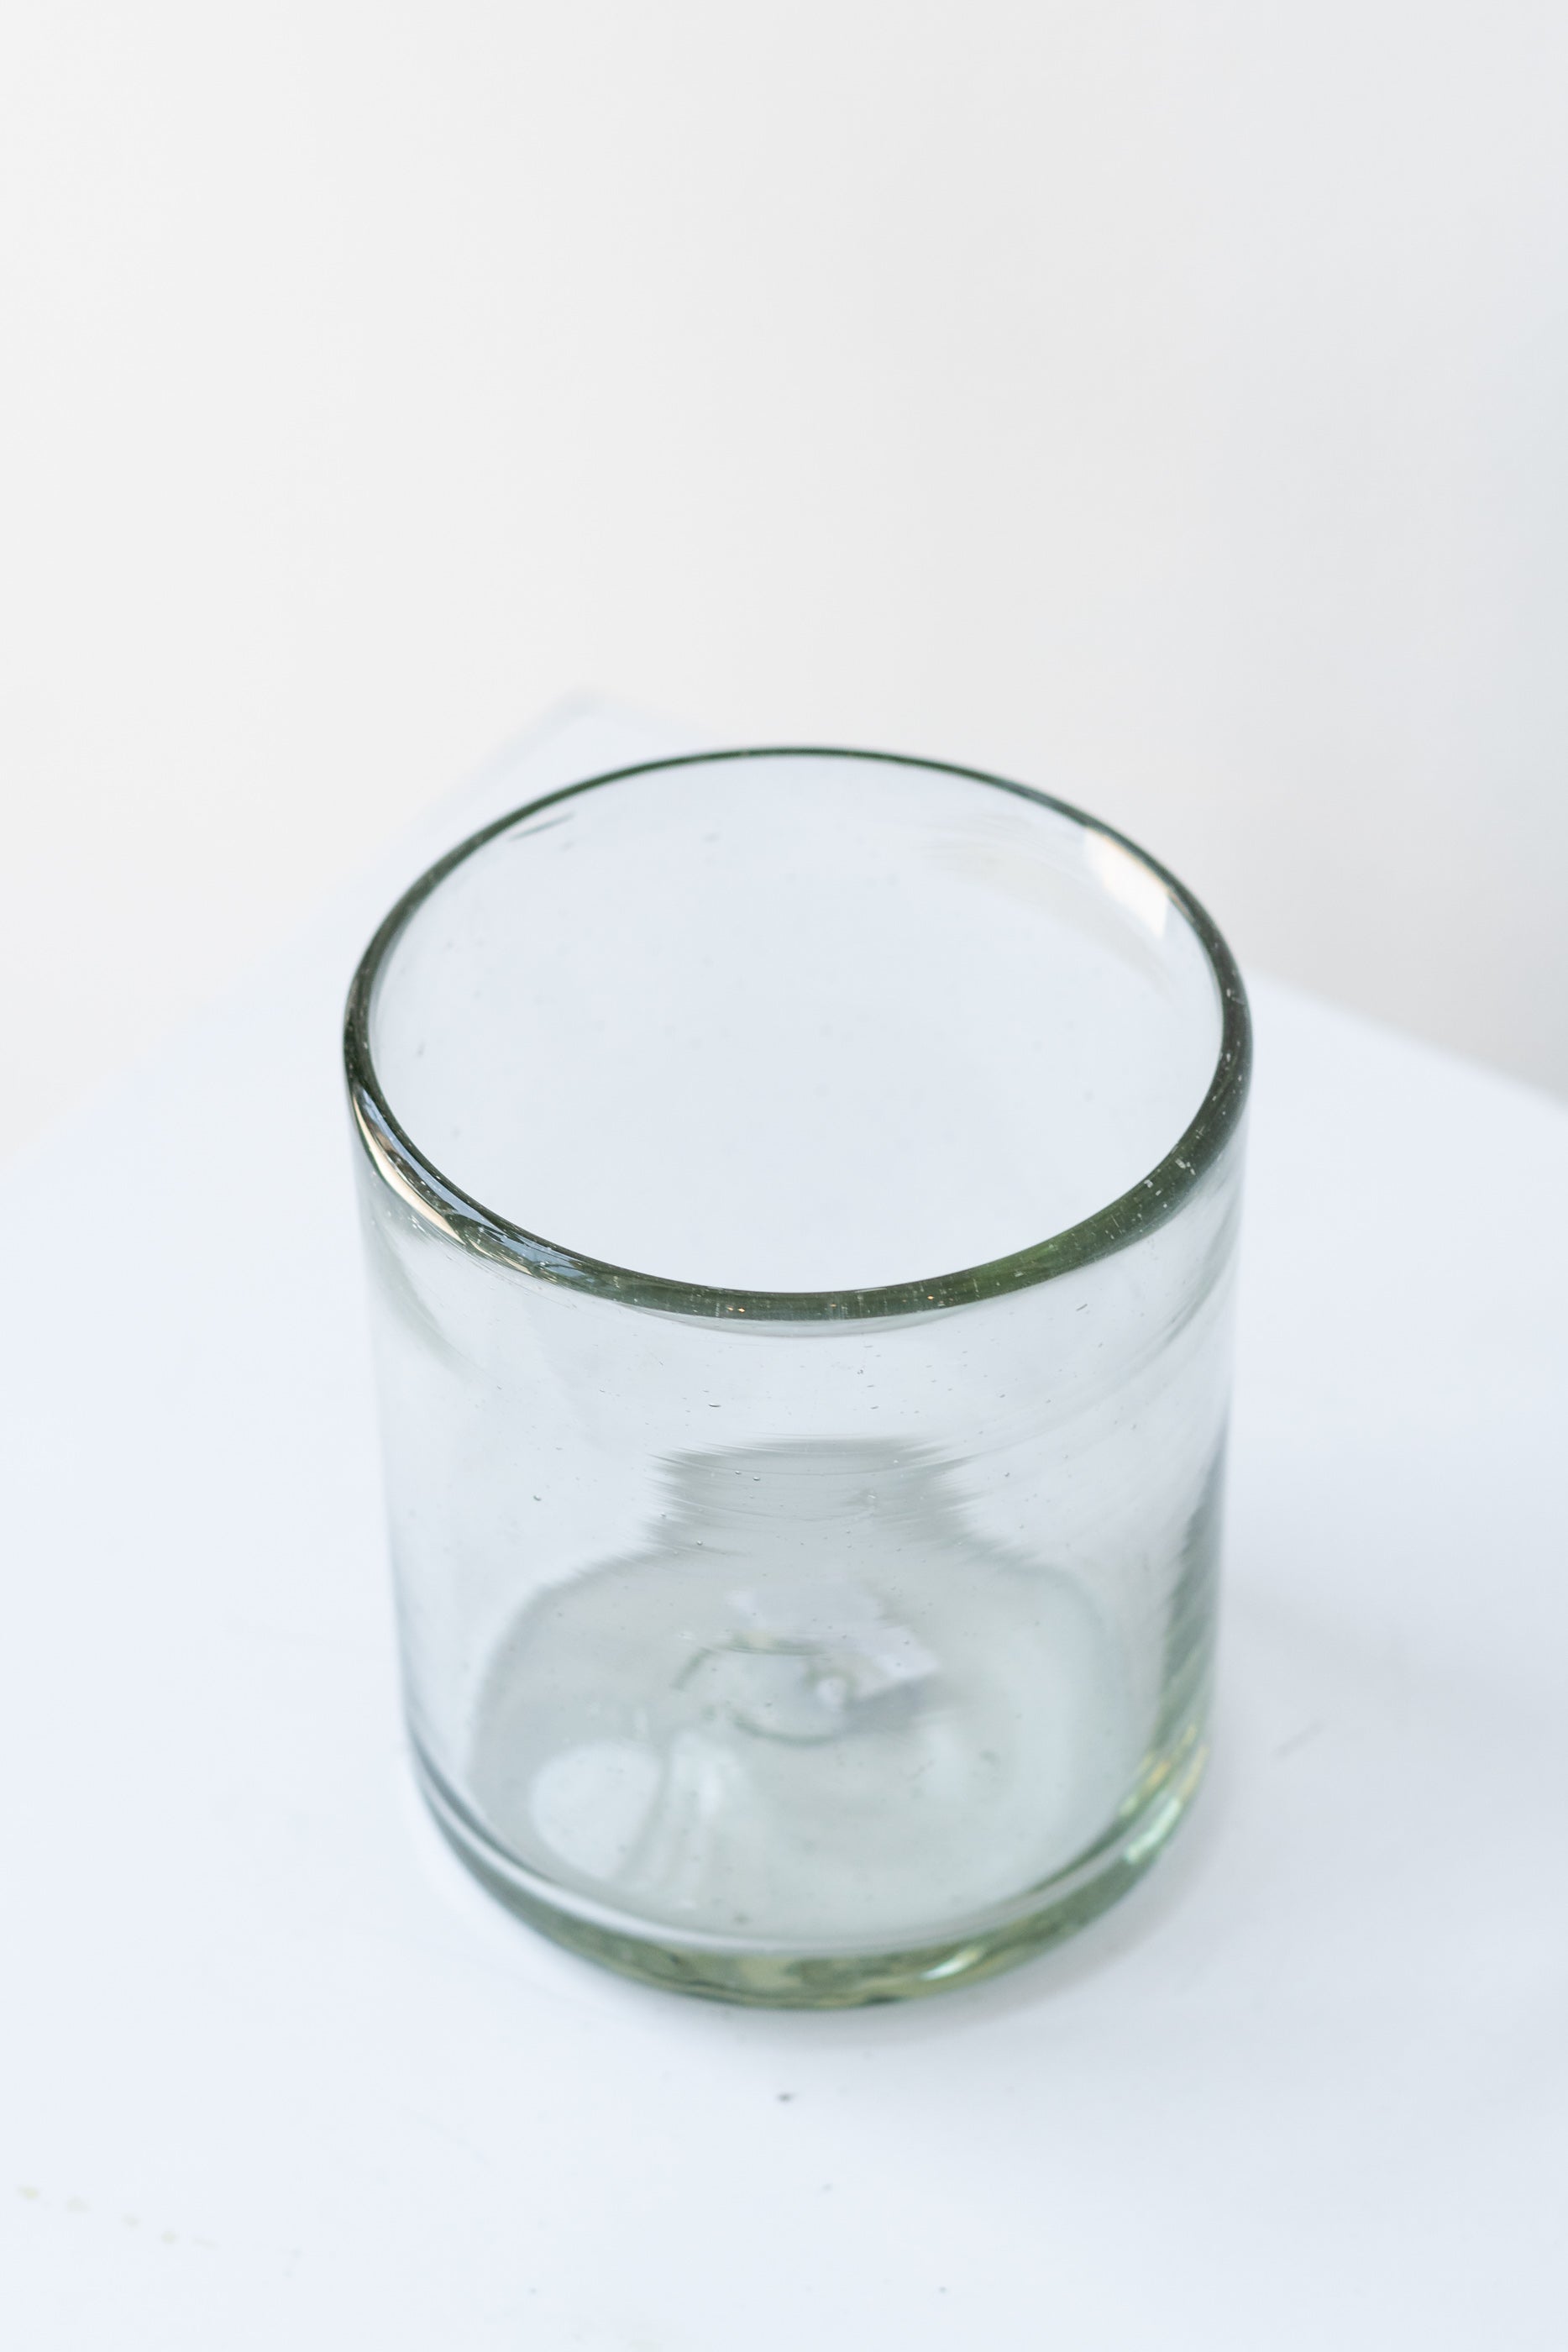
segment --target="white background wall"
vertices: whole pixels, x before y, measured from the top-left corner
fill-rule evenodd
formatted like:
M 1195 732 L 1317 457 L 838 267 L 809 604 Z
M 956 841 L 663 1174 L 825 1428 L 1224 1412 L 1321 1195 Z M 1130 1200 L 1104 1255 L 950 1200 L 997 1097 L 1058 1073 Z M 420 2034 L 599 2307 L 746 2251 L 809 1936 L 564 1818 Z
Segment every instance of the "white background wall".
M 967 758 L 1063 788 L 1133 830 L 1187 875 L 1255 961 L 1568 1090 L 1568 667 L 1562 644 L 1568 595 L 1568 10 L 1515 0 L 760 0 L 13 1 L 0 30 L 0 1142 L 17 1139 L 207 994 L 372 844 L 556 697 L 589 685 L 695 721 L 715 740 L 829 738 Z

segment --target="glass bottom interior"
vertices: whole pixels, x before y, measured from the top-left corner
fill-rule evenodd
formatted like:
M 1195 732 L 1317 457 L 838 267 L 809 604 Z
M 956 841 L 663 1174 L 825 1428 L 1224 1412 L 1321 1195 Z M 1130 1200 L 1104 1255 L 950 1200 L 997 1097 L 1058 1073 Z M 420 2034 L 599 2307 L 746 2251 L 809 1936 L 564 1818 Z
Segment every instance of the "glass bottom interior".
M 899 1541 L 826 1562 L 815 1544 L 769 1557 L 679 1538 L 550 1587 L 528 1602 L 497 1646 L 480 1688 L 462 1793 L 425 1763 L 426 1791 L 452 1843 L 492 1889 L 549 1934 L 634 1976 L 728 2000 L 821 2005 L 897 1997 L 988 1972 L 1092 1917 L 1147 1864 L 1178 1820 L 1201 1770 L 1201 1722 L 1165 1723 L 1162 1753 L 1144 1756 L 1115 1643 L 1078 1581 L 998 1548 L 926 1541 L 906 1526 Z

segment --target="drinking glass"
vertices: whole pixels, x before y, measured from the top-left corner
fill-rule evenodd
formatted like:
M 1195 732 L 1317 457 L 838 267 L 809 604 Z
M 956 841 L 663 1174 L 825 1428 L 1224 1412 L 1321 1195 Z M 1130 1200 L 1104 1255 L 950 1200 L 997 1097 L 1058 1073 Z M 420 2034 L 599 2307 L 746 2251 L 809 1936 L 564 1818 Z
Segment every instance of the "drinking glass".
M 559 790 L 476 834 L 416 882 L 371 940 L 349 995 L 345 1045 L 373 1307 L 391 1540 L 413 1756 L 434 1819 L 476 1875 L 538 1929 L 634 1977 L 737 2001 L 825 2006 L 916 1994 L 992 1972 L 1082 1924 L 1146 1869 L 1184 1815 L 1206 1759 L 1249 1020 L 1237 967 L 1211 920 L 1178 882 L 1117 833 L 1036 790 L 936 761 L 815 749 L 739 751 L 653 762 Z

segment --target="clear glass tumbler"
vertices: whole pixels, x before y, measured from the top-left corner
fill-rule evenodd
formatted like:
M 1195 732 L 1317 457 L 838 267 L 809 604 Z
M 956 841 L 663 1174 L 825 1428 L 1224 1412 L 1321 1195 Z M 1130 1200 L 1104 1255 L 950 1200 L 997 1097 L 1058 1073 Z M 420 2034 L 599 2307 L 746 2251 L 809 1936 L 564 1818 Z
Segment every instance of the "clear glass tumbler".
M 914 1994 L 988 1974 L 1084 1922 L 1147 1867 L 1188 1805 L 1206 1752 L 1249 1019 L 1235 962 L 1203 908 L 1161 867 L 1109 829 L 1035 791 L 936 762 L 793 749 L 662 761 L 559 791 L 483 831 L 436 864 L 386 918 L 351 986 L 345 1041 L 373 1297 L 391 1530 L 413 1750 L 435 1819 L 476 1875 L 539 1929 L 635 1977 L 737 2001 L 826 2006 Z

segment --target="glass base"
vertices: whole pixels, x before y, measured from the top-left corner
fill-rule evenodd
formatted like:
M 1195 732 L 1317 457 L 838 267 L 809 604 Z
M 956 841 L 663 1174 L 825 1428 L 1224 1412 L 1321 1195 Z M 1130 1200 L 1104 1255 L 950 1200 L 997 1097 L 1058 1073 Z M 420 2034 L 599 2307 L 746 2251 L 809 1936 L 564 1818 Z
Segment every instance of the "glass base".
M 562 1895 L 501 1850 L 415 1748 L 419 1781 L 439 1829 L 473 1875 L 507 1907 L 552 1940 L 634 1980 L 702 1998 L 757 2007 L 831 2009 L 911 1999 L 976 1982 L 1013 1967 L 1073 1935 L 1121 1898 L 1152 1865 L 1183 1819 L 1203 1778 L 1208 1744 L 1195 1726 L 1170 1754 L 1145 1776 L 1139 1791 L 1103 1839 L 1071 1866 L 1030 1891 L 1009 1911 L 906 1949 L 781 1951 L 717 1937 L 684 1938 L 664 1930 L 652 1933 L 608 1910 Z

